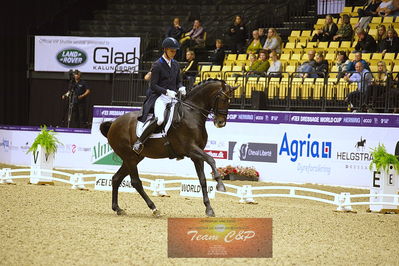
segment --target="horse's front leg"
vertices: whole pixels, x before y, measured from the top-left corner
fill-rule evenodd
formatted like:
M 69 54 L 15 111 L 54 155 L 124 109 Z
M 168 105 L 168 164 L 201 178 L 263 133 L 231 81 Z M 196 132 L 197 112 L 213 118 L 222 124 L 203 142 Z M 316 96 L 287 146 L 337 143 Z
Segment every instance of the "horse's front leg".
M 192 157 L 192 161 L 194 162 L 195 167 L 199 180 L 202 189 L 203 199 L 204 204 L 206 207 L 206 215 L 210 217 L 214 217 L 216 215 L 215 214 L 210 204 L 210 201 L 208 196 L 206 180 L 204 172 L 204 161 L 200 159 L 193 159 Z
M 197 147 L 190 153 L 190 157 L 192 158 L 196 158 L 201 159 L 201 160 L 206 162 L 212 169 L 212 171 L 214 174 L 214 178 L 217 183 L 216 187 L 217 191 L 226 192 L 226 189 L 223 183 L 222 178 L 222 177 L 217 170 L 216 164 L 214 159 L 209 155 L 201 149 L 198 147 Z

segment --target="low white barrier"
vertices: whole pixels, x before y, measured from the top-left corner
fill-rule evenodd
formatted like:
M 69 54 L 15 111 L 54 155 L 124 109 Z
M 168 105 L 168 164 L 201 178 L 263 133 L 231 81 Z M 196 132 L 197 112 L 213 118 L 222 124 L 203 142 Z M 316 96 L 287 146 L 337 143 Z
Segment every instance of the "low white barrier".
M 226 187 L 235 190 L 235 192 L 222 192 L 216 191 L 217 193 L 231 196 L 239 198 L 239 203 L 255 203 L 254 198 L 261 197 L 280 197 L 304 199 L 321 202 L 337 206 L 337 211 L 352 211 L 352 206 L 359 205 L 382 205 L 399 206 L 399 195 L 395 194 L 362 194 L 352 195 L 346 192 L 339 193 L 341 194 L 316 189 L 288 186 L 265 186 L 253 187 L 250 185 L 238 186 L 229 184 L 225 184 Z M 55 170 L 39 169 L 35 168 L 33 172 L 31 168 L 21 169 L 16 169 L 4 168 L 0 170 L 0 184 L 12 184 L 14 179 L 23 179 L 38 178 L 42 177 L 34 173 L 48 172 L 60 175 L 66 178 L 46 177 L 54 181 L 66 183 L 72 185 L 71 189 L 86 189 L 85 185 L 97 183 L 94 181 L 84 181 L 88 178 L 108 177 L 113 174 L 88 174 L 76 173 L 72 174 Z M 181 183 L 186 180 L 171 180 L 157 179 L 153 180 L 145 178 L 140 178 L 142 182 L 150 183 L 142 186 L 146 189 L 152 191 L 152 195 L 157 196 L 168 196 L 167 191 L 179 191 L 181 188 Z M 331 197 L 331 199 L 327 199 L 314 196 L 301 195 L 297 192 L 308 192 L 322 195 L 326 197 Z M 284 193 L 254 193 L 254 191 L 269 191 L 271 190 L 287 191 Z M 369 198 L 369 201 L 361 201 L 352 202 L 356 198 Z M 27 175 L 14 175 L 26 172 L 31 173 Z M 166 186 L 170 184 L 179 184 L 179 186 Z M 392 199 L 392 201 L 386 201 L 387 197 Z

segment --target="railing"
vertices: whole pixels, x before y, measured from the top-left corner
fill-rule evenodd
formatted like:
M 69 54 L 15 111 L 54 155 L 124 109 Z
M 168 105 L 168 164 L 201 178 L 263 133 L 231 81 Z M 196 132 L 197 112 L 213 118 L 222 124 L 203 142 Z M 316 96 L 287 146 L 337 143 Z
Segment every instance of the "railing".
M 228 191 L 224 192 L 215 191 L 219 194 L 222 194 L 238 198 L 240 203 L 256 203 L 254 198 L 269 197 L 283 197 L 288 198 L 303 199 L 320 202 L 337 206 L 337 211 L 352 211 L 352 206 L 365 205 L 385 205 L 392 206 L 392 209 L 398 210 L 399 202 L 399 194 L 372 193 L 368 194 L 358 194 L 352 195 L 346 192 L 336 193 L 315 189 L 301 187 L 287 186 L 262 186 L 254 187 L 250 185 L 239 186 L 230 184 L 224 184 Z M 73 174 L 60 171 L 36 168 L 16 169 L 4 168 L 0 170 L 0 184 L 13 184 L 15 179 L 22 179 L 43 178 L 54 181 L 70 184 L 72 189 L 87 189 L 84 185 L 94 185 L 97 181 L 86 181 L 85 179 L 111 178 L 113 174 L 89 174 L 85 175 L 78 173 Z M 143 185 L 144 189 L 151 191 L 153 196 L 168 196 L 167 191 L 179 191 L 181 188 L 181 183 L 188 180 L 171 180 L 142 178 L 140 179 L 149 185 Z M 56 174 L 62 177 L 42 176 L 42 173 L 47 173 Z M 352 200 L 360 198 L 369 198 L 369 201 L 354 201 Z M 24 175 L 27 171 L 30 174 Z

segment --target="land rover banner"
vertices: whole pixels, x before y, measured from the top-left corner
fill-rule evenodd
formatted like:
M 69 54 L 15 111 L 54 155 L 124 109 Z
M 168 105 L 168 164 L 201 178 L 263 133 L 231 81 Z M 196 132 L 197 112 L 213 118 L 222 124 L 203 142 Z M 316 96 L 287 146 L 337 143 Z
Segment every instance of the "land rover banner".
M 60 36 L 35 36 L 35 52 L 34 71 L 67 72 L 72 69 L 78 69 L 82 72 L 91 73 L 112 73 L 116 70 L 134 71 L 138 70 L 138 60 L 140 56 L 140 37 L 82 37 Z

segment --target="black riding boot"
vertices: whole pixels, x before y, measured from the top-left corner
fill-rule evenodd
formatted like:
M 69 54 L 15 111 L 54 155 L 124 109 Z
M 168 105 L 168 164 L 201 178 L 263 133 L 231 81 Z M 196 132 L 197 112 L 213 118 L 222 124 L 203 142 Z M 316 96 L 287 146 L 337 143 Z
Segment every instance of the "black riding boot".
M 158 128 L 157 120 L 155 117 L 155 119 L 149 122 L 149 124 L 144 130 L 141 135 L 137 140 L 133 146 L 133 150 L 138 154 L 140 154 L 144 146 L 144 144 L 152 133 Z

